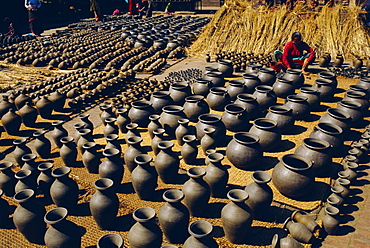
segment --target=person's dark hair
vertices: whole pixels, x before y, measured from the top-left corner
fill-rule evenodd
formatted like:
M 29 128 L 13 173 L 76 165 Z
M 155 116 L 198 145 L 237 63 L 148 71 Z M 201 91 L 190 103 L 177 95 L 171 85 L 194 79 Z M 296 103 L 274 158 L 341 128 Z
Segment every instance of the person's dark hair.
M 300 32 L 294 32 L 292 35 L 292 39 L 293 41 L 295 37 L 296 38 L 302 39 L 302 36 Z

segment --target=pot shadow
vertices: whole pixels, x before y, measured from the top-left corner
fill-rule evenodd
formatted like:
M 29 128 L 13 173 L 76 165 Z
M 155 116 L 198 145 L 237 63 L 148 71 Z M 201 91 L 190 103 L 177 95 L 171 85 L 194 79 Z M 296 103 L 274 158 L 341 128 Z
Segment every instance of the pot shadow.
M 225 236 L 225 234 L 223 228 L 220 226 L 215 226 L 214 224 L 213 229 L 211 236 L 215 238 L 221 238 Z
M 354 231 L 357 230 L 353 227 L 348 225 L 340 225 L 337 230 L 335 234 L 330 234 L 333 236 L 344 236 L 349 234 L 350 233 L 356 232 Z M 327 234 L 324 229 L 322 229 L 323 235 L 324 238 L 325 236 L 326 238 Z
M 74 161 L 76 162 L 70 165 L 68 165 L 69 167 L 76 168 L 84 168 L 84 166 L 82 162 L 83 161 Z
M 60 157 L 60 155 L 58 151 L 54 151 L 56 152 L 50 153 L 50 155 L 45 158 L 49 159 L 54 159 Z M 64 165 L 64 162 L 63 163 Z
M 341 158 L 345 156 L 347 151 L 351 148 L 350 147 L 349 145 L 344 145 L 344 143 L 341 147 L 337 148 L 333 148 L 332 153 L 333 158 Z
M 132 226 L 136 223 L 132 216 L 132 214 L 125 214 L 127 215 L 118 216 L 115 221 L 114 225 L 112 225 L 112 228 L 107 231 L 109 231 L 126 232 L 130 230 Z
M 337 94 L 342 93 L 347 91 L 342 88 L 336 88 L 335 90 L 335 94 Z
M 208 218 L 212 219 L 221 218 L 221 212 L 222 208 L 226 205 L 226 203 L 216 202 L 211 202 L 213 203 L 209 203 L 207 207 L 205 208 L 200 217 L 204 218 Z
M 230 192 L 228 191 L 235 189 L 240 189 L 244 190 L 245 186 L 238 185 L 234 184 L 228 184 L 226 190 L 226 192 Z
M 365 164 L 361 164 L 361 166 L 360 164 L 357 170 L 358 172 L 358 178 L 364 176 L 368 175 L 368 173 L 363 171 L 366 170 L 370 169 L 370 166 Z M 366 159 L 367 160 L 363 162 L 368 163 L 370 158 L 369 157 Z M 364 173 L 366 174 L 361 174 Z M 361 175 L 363 176 L 360 176 Z
M 286 132 L 285 132 L 281 134 L 288 135 L 297 135 L 302 133 L 306 131 L 307 129 L 306 127 L 299 125 L 294 125 L 292 129 L 291 129 Z
M 172 188 L 162 188 L 164 189 L 159 189 L 155 190 L 155 191 L 151 197 L 148 201 L 155 202 L 165 202 L 165 199 L 164 201 L 163 196 L 164 192 Z
M 255 166 L 259 168 L 257 169 L 260 170 L 266 171 L 271 169 L 275 167 L 278 162 L 279 164 L 279 159 L 275 157 L 269 156 L 263 156 L 260 161 L 259 165 Z
M 370 124 L 370 121 L 368 120 L 362 119 L 356 122 L 351 124 L 351 127 L 354 128 L 361 128 L 361 129 L 365 127 Z
M 318 121 L 321 117 L 322 116 L 315 114 L 311 113 L 308 115 L 304 118 L 303 117 L 303 121 L 308 122 L 313 122 Z
M 190 164 L 187 165 L 196 166 L 204 166 L 205 164 L 205 159 L 203 158 L 196 158 L 194 162 Z
M 340 223 L 342 224 L 346 224 L 356 219 L 352 216 L 350 215 L 341 215 L 340 217 L 339 215 L 339 219 L 338 217 Z
M 365 179 L 358 179 L 354 181 L 353 184 L 355 186 L 364 186 L 370 184 L 370 181 Z
M 344 141 L 351 141 L 360 139 L 362 133 L 356 130 L 350 129 L 344 136 Z
M 335 179 L 339 176 L 338 175 L 337 173 L 342 170 L 343 170 L 343 166 L 341 164 L 334 162 L 333 162 L 325 168 L 324 167 L 324 171 L 322 171 L 319 173 L 315 173 L 315 177 L 321 178 L 325 178 L 330 177 L 331 179 Z
M 274 147 L 276 148 L 266 150 L 266 152 L 276 153 L 283 152 L 287 151 L 295 147 L 295 143 L 287 139 L 283 139 L 285 140 L 281 140 L 281 141 L 278 146 L 279 147 Z
M 345 206 L 341 206 L 340 209 L 341 214 L 347 215 L 348 214 L 352 214 L 352 213 L 357 211 L 360 209 L 356 206 L 351 204 L 349 204 Z
M 69 115 L 65 114 L 53 114 L 46 119 L 51 120 L 61 120 L 69 117 Z
M 69 209 L 69 215 L 74 216 L 91 216 L 91 214 L 89 206 L 89 202 L 79 203 L 76 207 L 72 208 L 74 209 Z
M 256 215 L 254 219 L 257 220 L 266 222 L 281 223 L 282 225 L 287 218 L 291 216 L 292 212 L 291 210 L 286 209 L 275 206 L 271 206 L 271 204 L 268 208 L 258 215 Z
M 233 136 L 231 135 L 226 135 L 224 139 L 220 141 L 218 146 L 223 147 L 227 147 L 227 146 L 229 143 L 233 138 Z
M 274 235 L 278 233 L 279 237 L 283 237 L 287 236 L 287 232 L 280 228 L 272 227 L 274 228 L 268 228 L 260 226 L 252 226 L 249 231 L 248 235 L 246 235 L 246 239 L 244 244 L 256 246 L 266 246 L 270 245 Z
M 350 197 L 351 196 L 354 196 L 359 195 L 363 193 L 363 190 L 356 188 L 351 188 L 349 192 Z
M 117 187 L 116 192 L 116 193 L 121 194 L 131 194 L 135 193 L 135 191 L 131 182 L 128 182 L 121 184 Z
M 315 109 L 311 111 L 314 112 L 326 112 L 327 110 L 327 109 L 331 108 L 330 106 L 322 104 L 321 104 Z
M 104 134 L 93 134 L 92 137 L 93 140 L 97 139 L 104 138 Z
M 31 137 L 34 132 L 38 130 L 32 129 L 28 129 L 26 130 L 21 130 L 17 132 L 16 136 L 27 137 Z
M 29 126 L 29 128 L 43 129 L 47 127 L 51 126 L 51 123 L 47 122 L 36 122 L 38 123 L 34 123 L 34 124 Z
M 330 185 L 322 182 L 316 181 L 315 182 L 312 190 L 310 190 L 308 194 L 302 196 L 294 197 L 288 197 L 291 198 L 291 199 L 303 202 L 317 201 L 319 200 L 326 199 L 330 194 Z
M 356 196 L 358 195 L 354 196 L 348 197 L 345 199 L 345 203 L 354 205 L 360 202 L 363 202 L 364 200 L 364 198 L 360 196 Z
M 342 98 L 340 97 L 334 96 L 330 98 L 331 99 L 322 100 L 322 102 L 327 103 L 336 103 L 342 100 Z
M 0 139 L 0 146 L 13 146 L 13 140 L 15 139 Z

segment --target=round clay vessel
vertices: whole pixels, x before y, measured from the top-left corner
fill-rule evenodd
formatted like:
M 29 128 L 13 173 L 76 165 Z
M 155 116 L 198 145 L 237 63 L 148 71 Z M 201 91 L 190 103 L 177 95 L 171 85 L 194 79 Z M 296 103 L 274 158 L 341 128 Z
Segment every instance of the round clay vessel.
M 183 246 L 183 248 L 193 248 L 195 247 L 200 248 L 215 248 L 219 247 L 216 241 L 212 238 L 212 234 L 213 228 L 212 224 L 207 221 L 203 220 L 198 220 L 193 222 L 189 224 L 188 230 L 191 236 L 186 240 Z
M 222 121 L 224 124 L 227 130 L 234 132 L 244 131 L 248 128 L 249 124 L 249 116 L 248 114 L 242 106 L 237 104 L 232 103 L 225 106 L 225 110 L 222 115 Z
M 206 99 L 209 106 L 212 110 L 215 110 L 222 111 L 224 108 L 230 101 L 231 100 L 226 88 L 222 87 L 212 87 L 210 90 L 209 94 L 208 94 Z
M 253 125 L 249 131 L 250 133 L 258 136 L 259 138 L 259 142 L 262 147 L 263 151 L 270 151 L 274 149 L 279 146 L 281 139 L 281 135 L 280 131 L 277 126 L 277 122 L 276 121 L 264 118 L 260 118 L 255 120 Z
M 183 106 L 183 111 L 187 118 L 191 121 L 197 121 L 199 116 L 206 113 L 209 113 L 210 110 L 208 105 L 206 101 L 204 100 L 204 96 L 200 95 L 192 95 L 185 98 L 185 102 Z
M 158 176 L 155 169 L 151 164 L 153 159 L 150 155 L 146 154 L 140 154 L 135 157 L 134 161 L 137 165 L 132 172 L 131 177 L 132 184 L 135 191 L 138 196 L 141 200 L 149 200 L 153 198 L 154 193 L 157 186 L 157 180 Z

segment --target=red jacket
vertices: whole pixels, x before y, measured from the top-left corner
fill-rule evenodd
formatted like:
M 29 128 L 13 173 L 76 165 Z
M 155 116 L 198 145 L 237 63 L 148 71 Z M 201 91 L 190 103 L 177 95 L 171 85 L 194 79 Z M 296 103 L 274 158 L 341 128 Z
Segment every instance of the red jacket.
M 283 64 L 288 68 L 293 68 L 293 64 L 295 64 L 292 59 L 295 58 L 303 56 L 303 52 L 306 51 L 311 54 L 308 58 L 308 62 L 310 62 L 314 60 L 315 56 L 315 52 L 312 48 L 308 46 L 308 44 L 302 41 L 297 45 L 298 44 L 293 43 L 293 41 L 290 41 L 285 44 L 282 60 Z

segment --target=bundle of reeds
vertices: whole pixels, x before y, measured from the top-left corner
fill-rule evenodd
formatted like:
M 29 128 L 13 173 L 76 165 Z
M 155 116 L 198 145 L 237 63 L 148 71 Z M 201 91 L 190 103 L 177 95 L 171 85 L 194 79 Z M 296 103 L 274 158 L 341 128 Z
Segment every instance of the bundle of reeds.
M 213 54 L 221 51 L 232 52 L 230 51 L 270 54 L 277 49 L 282 50 L 286 42 L 289 41 L 293 32 L 298 31 L 302 33 L 304 41 L 308 43 L 317 53 L 319 56 L 327 52 L 334 56 L 339 53 L 345 56 L 345 59 L 351 59 L 354 55 L 364 56 L 368 56 L 370 51 L 370 37 L 363 26 L 361 19 L 360 21 L 361 8 L 357 6 L 349 8 L 341 5 L 337 5 L 333 7 L 325 6 L 319 11 L 313 11 L 308 4 L 297 4 L 292 11 L 286 6 L 273 10 L 263 6 L 254 9 L 252 1 L 238 0 L 227 0 L 223 6 L 215 13 L 214 17 L 188 51 L 191 56 L 202 56 L 207 53 Z

